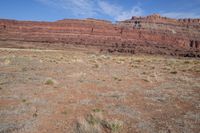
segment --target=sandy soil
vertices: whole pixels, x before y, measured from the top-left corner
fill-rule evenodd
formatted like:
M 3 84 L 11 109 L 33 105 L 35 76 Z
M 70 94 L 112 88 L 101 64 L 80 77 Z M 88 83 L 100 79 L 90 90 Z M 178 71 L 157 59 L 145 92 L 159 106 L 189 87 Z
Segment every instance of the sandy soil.
M 170 133 L 200 133 L 200 60 L 192 59 L 155 56 L 139 55 L 128 56 L 99 54 L 90 52 L 72 51 L 31 50 L 9 49 L 0 49 L 0 133 L 96 133 Z

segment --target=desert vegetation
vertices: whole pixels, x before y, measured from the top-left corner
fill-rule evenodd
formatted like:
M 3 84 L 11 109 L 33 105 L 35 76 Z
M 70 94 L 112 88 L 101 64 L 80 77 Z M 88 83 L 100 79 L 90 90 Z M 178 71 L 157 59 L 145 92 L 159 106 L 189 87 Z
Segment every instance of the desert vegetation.
M 82 133 L 112 133 L 145 132 L 149 133 L 162 132 L 172 133 L 179 132 L 196 133 L 200 131 L 200 72 L 200 60 L 193 58 L 176 58 L 168 56 L 132 55 L 119 55 L 101 54 L 92 52 L 82 51 L 35 50 L 5 49 L 0 49 L 0 133 L 12 132 L 29 133 L 73 132 Z

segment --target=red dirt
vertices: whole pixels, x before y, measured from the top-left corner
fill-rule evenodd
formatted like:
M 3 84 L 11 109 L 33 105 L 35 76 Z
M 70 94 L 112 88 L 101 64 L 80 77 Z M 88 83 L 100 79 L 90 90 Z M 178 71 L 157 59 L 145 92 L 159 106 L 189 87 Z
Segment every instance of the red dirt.
M 90 51 L 66 51 L 38 50 L 0 49 L 0 133 L 58 133 L 116 133 L 156 133 L 154 132 L 175 133 L 185 132 L 190 133 L 198 133 L 200 129 L 200 60 L 194 59 L 167 57 L 135 55 L 131 56 L 117 55 L 112 55 L 93 53 Z

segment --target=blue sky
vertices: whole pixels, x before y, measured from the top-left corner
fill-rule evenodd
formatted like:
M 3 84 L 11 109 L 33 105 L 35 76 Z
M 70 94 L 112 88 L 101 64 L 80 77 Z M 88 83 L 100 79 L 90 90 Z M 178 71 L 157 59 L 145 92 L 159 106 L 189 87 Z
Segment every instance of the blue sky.
M 78 19 L 91 18 L 104 19 L 112 21 L 118 21 L 128 19 L 132 16 L 144 16 L 149 15 L 154 13 L 158 13 L 164 16 L 175 18 L 200 18 L 200 0 L 0 0 L 0 18 L 9 19 L 25 20 L 48 21 L 53 21 L 62 19 L 67 18 L 80 18 Z

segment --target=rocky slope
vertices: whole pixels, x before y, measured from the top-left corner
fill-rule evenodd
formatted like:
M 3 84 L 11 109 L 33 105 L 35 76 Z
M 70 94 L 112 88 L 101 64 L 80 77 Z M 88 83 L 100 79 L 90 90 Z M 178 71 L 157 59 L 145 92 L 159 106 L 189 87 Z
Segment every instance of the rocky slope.
M 0 19 L 0 47 L 30 48 L 60 49 L 67 49 L 71 47 L 94 49 L 98 50 L 102 52 L 119 53 L 125 53 L 132 54 L 139 53 L 158 54 L 178 56 L 193 57 L 200 57 L 200 19 L 179 19 L 179 20 L 162 17 L 157 14 L 145 17 L 133 17 L 129 20 L 123 21 L 118 22 L 114 24 L 108 21 L 98 20 L 93 19 L 79 20 L 74 20 L 70 19 L 62 20 L 54 22 L 43 22 L 21 21 Z

